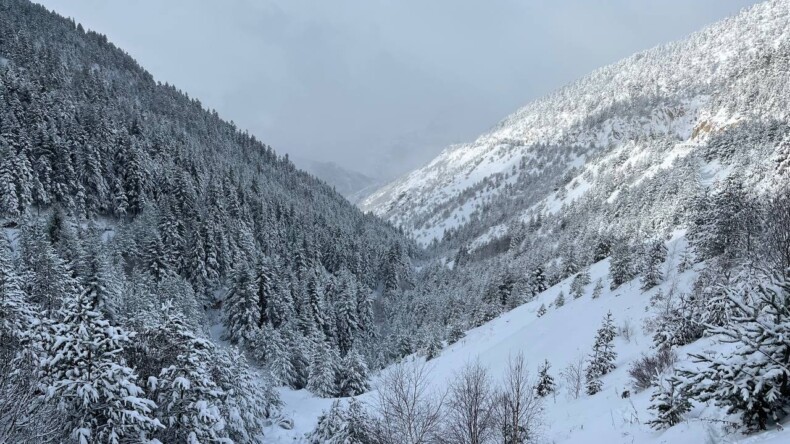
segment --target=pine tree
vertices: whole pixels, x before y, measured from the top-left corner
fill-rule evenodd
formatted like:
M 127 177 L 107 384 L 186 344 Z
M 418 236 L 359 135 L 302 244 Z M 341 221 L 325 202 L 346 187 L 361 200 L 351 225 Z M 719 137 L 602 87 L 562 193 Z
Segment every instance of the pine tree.
M 616 335 L 616 330 L 613 323 L 611 312 L 609 312 L 604 319 L 603 324 L 597 332 L 592 354 L 590 356 L 588 364 L 585 370 L 586 390 L 589 395 L 593 395 L 599 392 L 603 386 L 600 377 L 607 374 L 615 368 L 614 361 L 616 357 L 616 353 L 613 349 L 613 341 Z
M 660 283 L 663 278 L 661 266 L 666 259 L 667 253 L 666 245 L 662 240 L 658 239 L 649 244 L 646 248 L 643 265 L 642 285 L 641 290 L 646 291 L 654 287 Z
M 337 369 L 338 361 L 337 354 L 325 341 L 320 341 L 314 350 L 310 365 L 309 378 L 307 388 L 317 396 L 326 398 L 336 396 L 338 392 L 337 387 Z
M 221 410 L 228 394 L 218 386 L 213 377 L 211 364 L 216 358 L 213 344 L 209 341 L 196 336 L 180 314 L 175 311 L 171 304 L 166 304 L 160 311 L 163 320 L 141 333 L 142 341 L 135 352 L 144 355 L 148 374 L 148 389 L 157 406 L 155 416 L 166 427 L 153 436 L 163 442 L 216 442 L 227 438 L 226 422 Z
M 366 392 L 370 389 L 368 381 L 368 368 L 361 355 L 355 350 L 351 350 L 343 359 L 339 369 L 340 377 L 340 392 L 339 396 L 344 397 L 356 396 Z
M 718 405 L 726 408 L 729 413 L 741 413 L 743 425 L 750 430 L 765 430 L 769 421 L 779 422 L 785 417 L 790 406 L 790 370 L 787 365 L 790 360 L 790 344 L 787 340 L 790 335 L 790 284 L 781 276 L 771 276 L 770 282 L 758 284 L 756 288 L 747 287 L 743 290 L 728 289 L 725 295 L 734 308 L 734 313 L 726 325 L 711 329 L 710 333 L 717 335 L 725 342 L 735 344 L 727 356 L 711 353 L 690 355 L 696 362 L 704 364 L 703 368 L 693 370 L 679 369 L 679 378 L 691 397 L 701 402 L 713 401 Z
M 13 150 L 7 143 L 4 137 L 0 134 L 0 215 L 4 214 L 10 217 L 15 217 L 20 215 L 20 201 L 17 195 L 17 187 L 14 160 L 16 154 Z
M 250 368 L 244 355 L 234 348 L 216 349 L 213 373 L 216 377 L 216 382 L 220 389 L 227 394 L 222 400 L 221 409 L 222 417 L 226 419 L 229 438 L 235 443 L 242 444 L 253 444 L 265 441 L 264 436 L 264 430 L 281 405 L 281 401 L 277 392 L 269 381 Z
M 346 412 L 342 409 L 340 400 L 335 400 L 329 410 L 324 412 L 320 415 L 315 429 L 306 435 L 307 441 L 311 444 L 346 443 L 348 436 L 347 423 L 348 421 Z
M 348 402 L 347 417 L 347 436 L 343 444 L 374 444 L 378 442 L 374 431 L 373 423 L 375 421 L 369 416 L 361 402 L 356 400 L 355 398 L 351 398 Z
M 250 344 L 258 328 L 259 322 L 259 311 L 257 306 L 255 282 L 248 267 L 242 265 L 235 273 L 234 281 L 225 297 L 223 304 L 224 317 L 223 322 L 226 328 L 226 338 L 233 343 Z
M 40 374 L 48 398 L 57 400 L 74 439 L 81 443 L 99 442 L 118 443 L 128 440 L 144 440 L 163 425 L 152 414 L 157 405 L 145 398 L 144 390 L 136 384 L 137 376 L 133 370 L 127 366 L 121 355 L 124 345 L 130 342 L 133 335 L 121 328 L 112 326 L 98 312 L 93 300 L 83 294 L 67 299 L 65 305 L 58 313 L 58 320 L 49 321 L 45 326 L 44 356 L 40 364 Z
M 535 389 L 538 396 L 543 397 L 547 396 L 550 394 L 554 393 L 556 389 L 556 385 L 553 378 L 549 373 L 550 365 L 547 359 L 544 363 L 539 370 L 538 379 Z
M 533 272 L 530 278 L 530 284 L 531 294 L 533 298 L 547 289 L 546 278 L 542 267 L 538 266 Z
M 601 278 L 599 278 L 596 282 L 596 287 L 595 285 L 592 295 L 592 299 L 596 299 L 601 296 L 602 292 L 604 288 L 603 286 L 603 282 Z
M 430 360 L 436 358 L 441 354 L 442 346 L 441 341 L 437 335 L 433 333 L 429 333 L 427 339 L 426 337 L 427 342 L 425 346 L 425 352 L 426 360 Z
M 554 302 L 554 305 L 558 308 L 564 306 L 565 302 L 565 296 L 563 291 L 560 291 Z
M 547 313 L 547 309 L 545 305 L 546 304 L 541 304 L 537 312 L 537 317 L 541 317 Z
M 611 253 L 609 272 L 611 281 L 610 289 L 614 290 L 624 283 L 630 281 L 634 276 L 634 272 L 632 264 L 633 260 L 631 247 L 627 240 L 623 239 L 616 243 Z
M 683 419 L 683 415 L 691 409 L 691 404 L 680 388 L 677 380 L 671 378 L 659 377 L 655 383 L 656 385 L 655 390 L 651 397 L 651 404 L 648 409 L 655 411 L 655 417 L 646 423 L 656 429 L 662 429 L 671 427 L 679 423 Z
M 292 387 L 296 387 L 296 372 L 294 368 L 292 358 L 283 334 L 278 330 L 273 329 L 267 324 L 261 332 L 259 343 L 264 340 L 266 352 L 266 360 L 273 378 L 276 383 Z
M 591 281 L 589 272 L 589 268 L 585 267 L 574 278 L 571 284 L 571 293 L 575 299 L 577 299 L 584 295 L 584 289 Z
M 465 337 L 465 333 L 458 322 L 453 322 L 449 327 L 447 338 L 448 344 L 453 344 L 457 342 L 464 337 Z

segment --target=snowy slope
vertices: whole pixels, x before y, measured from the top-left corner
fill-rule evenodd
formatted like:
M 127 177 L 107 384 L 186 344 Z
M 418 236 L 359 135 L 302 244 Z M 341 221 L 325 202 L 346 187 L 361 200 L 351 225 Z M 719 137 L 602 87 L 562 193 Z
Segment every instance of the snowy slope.
M 612 292 L 608 288 L 608 259 L 597 263 L 590 267 L 592 282 L 578 300 L 570 296 L 570 278 L 550 288 L 535 299 L 467 333 L 463 339 L 443 350 L 440 356 L 429 362 L 431 370 L 431 386 L 438 391 L 443 391 L 459 369 L 471 361 L 479 360 L 497 381 L 501 378 L 510 356 L 522 352 L 527 360 L 531 375 L 535 377 L 539 365 L 546 359 L 551 363 L 551 373 L 560 386 L 558 395 L 546 399 L 542 442 L 565 443 L 669 443 L 687 444 L 731 442 L 754 443 L 790 443 L 790 431 L 771 430 L 755 435 L 744 435 L 726 430 L 718 420 L 728 418 L 718 407 L 697 404 L 683 423 L 664 431 L 655 431 L 645 424 L 654 415 L 649 409 L 651 390 L 635 393 L 627 372 L 630 364 L 644 353 L 650 353 L 653 333 L 643 330 L 644 320 L 654 314 L 649 299 L 659 291 L 664 293 L 688 291 L 695 276 L 704 264 L 699 264 L 696 269 L 680 274 L 676 271 L 678 255 L 687 240 L 679 232 L 668 243 L 669 257 L 663 268 L 666 278 L 662 285 L 647 292 L 641 292 L 639 281 L 628 282 Z M 633 334 L 628 341 L 621 335 L 615 339 L 617 369 L 603 377 L 604 391 L 592 396 L 583 394 L 576 400 L 570 396 L 559 375 L 561 369 L 579 357 L 589 355 L 596 331 L 607 312 L 611 312 L 618 330 L 626 322 L 633 328 Z M 329 408 L 334 400 L 317 398 L 305 390 L 297 391 L 283 389 L 284 412 L 295 419 L 294 430 L 273 429 L 266 435 L 276 442 L 302 442 L 305 433 L 313 429 L 321 412 Z M 716 338 L 706 338 L 678 349 L 678 366 L 690 366 L 686 353 L 699 352 L 716 345 Z M 535 315 L 542 304 L 549 306 L 561 291 L 566 295 L 566 304 L 560 308 L 552 307 L 542 318 Z M 605 289 L 599 298 L 594 299 L 590 296 L 598 278 L 603 279 Z M 376 390 L 357 397 L 375 407 Z M 625 389 L 634 393 L 629 399 L 620 398 Z
M 787 55 L 790 44 L 790 0 L 770 0 L 692 35 L 686 40 L 657 47 L 598 70 L 570 85 L 515 112 L 473 142 L 449 147 L 429 164 L 385 186 L 369 196 L 360 204 L 363 209 L 385 217 L 411 231 L 423 244 L 440 238 L 446 230 L 464 225 L 473 219 L 481 220 L 477 235 L 494 225 L 494 221 L 487 221 L 486 206 L 500 207 L 516 199 L 521 210 L 540 208 L 549 212 L 598 185 L 594 177 L 573 195 L 557 196 L 561 176 L 569 173 L 578 175 L 596 171 L 595 161 L 617 154 L 633 157 L 663 151 L 646 169 L 668 168 L 674 158 L 688 155 L 703 145 L 710 134 L 744 121 L 787 118 Z M 664 152 L 666 142 L 673 146 Z

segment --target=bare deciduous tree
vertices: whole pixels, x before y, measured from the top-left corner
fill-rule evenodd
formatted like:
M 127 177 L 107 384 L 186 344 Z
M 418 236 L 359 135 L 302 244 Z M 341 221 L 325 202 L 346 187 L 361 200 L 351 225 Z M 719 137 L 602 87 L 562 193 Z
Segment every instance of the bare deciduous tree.
M 511 356 L 508 361 L 508 365 L 503 382 L 503 387 L 496 399 L 496 414 L 501 442 L 508 444 L 522 444 L 534 442 L 537 438 L 542 422 L 543 412 L 542 399 L 536 395 L 534 390 L 535 382 L 530 379 L 523 354 L 519 353 L 516 357 Z
M 438 442 L 443 419 L 443 404 L 447 392 L 436 392 L 430 387 L 429 368 L 424 362 L 407 362 L 394 365 L 382 375 L 378 388 L 378 407 L 380 420 L 375 434 L 382 444 L 426 444 Z
M 580 355 L 570 363 L 562 370 L 560 374 L 565 384 L 568 394 L 575 399 L 578 399 L 584 386 L 584 369 L 585 359 L 583 355 Z
M 447 407 L 446 431 L 442 437 L 442 442 L 457 444 L 482 444 L 491 442 L 494 436 L 495 426 L 495 397 L 489 372 L 477 361 L 468 364 L 456 374 L 454 379 L 450 386 Z

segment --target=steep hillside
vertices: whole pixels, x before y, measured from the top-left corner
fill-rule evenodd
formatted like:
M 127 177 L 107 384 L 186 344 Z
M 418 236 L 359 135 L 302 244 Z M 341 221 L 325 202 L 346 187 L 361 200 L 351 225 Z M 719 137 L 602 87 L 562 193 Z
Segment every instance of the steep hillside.
M 305 387 L 325 396 L 357 393 L 366 388 L 367 366 L 382 366 L 394 358 L 383 346 L 378 330 L 388 325 L 375 306 L 379 287 L 396 288 L 408 280 L 416 245 L 391 225 L 359 210 L 323 182 L 298 169 L 286 158 L 170 85 L 158 83 L 130 57 L 102 36 L 25 0 L 0 0 L 0 228 L 0 442 L 166 442 L 263 442 L 263 429 L 272 424 L 287 426 L 290 420 L 280 415 L 274 385 Z M 208 338 L 216 323 L 222 324 L 227 347 L 219 347 Z M 335 387 L 335 377 L 358 381 L 354 386 Z
M 472 143 L 449 147 L 432 162 L 368 196 L 360 207 L 383 216 L 415 234 L 419 241 L 426 244 L 447 234 L 457 238 L 458 245 L 471 243 L 477 236 L 512 231 L 518 223 L 538 214 L 555 213 L 564 205 L 589 194 L 602 193 L 596 201 L 616 204 L 617 193 L 657 176 L 661 177 L 688 166 L 694 175 L 709 173 L 707 162 L 715 158 L 723 164 L 745 163 L 749 170 L 763 171 L 772 160 L 771 153 L 744 161 L 728 159 L 733 155 L 748 155 L 748 151 L 731 145 L 744 133 L 751 134 L 743 144 L 765 143 L 776 146 L 784 139 L 788 105 L 788 74 L 790 55 L 790 3 L 783 0 L 768 1 L 692 35 L 688 39 L 651 49 L 599 70 L 515 112 Z M 730 145 L 729 152 L 723 152 L 722 143 Z

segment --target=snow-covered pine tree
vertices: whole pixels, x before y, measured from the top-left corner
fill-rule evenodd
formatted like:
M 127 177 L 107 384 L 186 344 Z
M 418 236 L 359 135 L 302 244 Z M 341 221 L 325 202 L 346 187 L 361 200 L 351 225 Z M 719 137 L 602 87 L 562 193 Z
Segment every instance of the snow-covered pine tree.
M 790 360 L 790 344 L 787 339 L 790 335 L 790 282 L 780 275 L 773 275 L 767 282 L 761 283 L 754 288 L 747 287 L 742 290 L 729 289 L 725 294 L 735 311 L 726 325 L 711 329 L 710 333 L 718 335 L 723 341 L 737 345 L 726 356 L 719 353 L 703 353 L 690 355 L 698 363 L 703 364 L 703 368 L 679 369 L 679 377 L 691 397 L 701 402 L 713 401 L 731 413 L 741 413 L 743 426 L 750 430 L 765 430 L 769 421 L 778 422 L 785 418 L 790 401 L 790 369 L 787 364 Z
M 532 274 L 530 277 L 530 288 L 531 294 L 533 298 L 540 293 L 547 289 L 546 277 L 543 269 L 540 265 L 534 269 Z
M 428 332 L 425 341 L 425 352 L 426 360 L 430 360 L 438 357 L 441 353 L 442 348 L 442 344 L 440 339 L 438 335 L 434 332 Z
M 611 284 L 610 288 L 614 290 L 624 283 L 630 281 L 634 276 L 632 249 L 628 239 L 621 239 L 614 244 L 612 249 L 609 270 Z
M 355 398 L 351 398 L 348 402 L 347 415 L 347 436 L 343 444 L 374 444 L 378 442 L 374 429 L 374 420 L 367 412 L 363 404 Z
M 691 408 L 691 404 L 681 389 L 677 379 L 660 376 L 655 380 L 655 389 L 651 397 L 651 403 L 648 409 L 655 411 L 655 417 L 651 420 L 646 423 L 656 429 L 662 429 L 671 427 L 682 421 L 683 417 Z
M 565 302 L 565 298 L 564 291 L 560 291 L 554 302 L 555 307 L 558 308 L 564 306 Z
M 57 312 L 57 318 L 46 323 L 42 346 L 44 354 L 40 362 L 40 378 L 48 398 L 56 399 L 74 440 L 82 444 L 96 442 L 119 443 L 129 440 L 145 441 L 162 428 L 162 424 L 152 414 L 157 405 L 147 399 L 143 389 L 137 385 L 137 374 L 127 366 L 122 354 L 124 345 L 131 341 L 132 333 L 111 324 L 101 316 L 93 300 L 84 292 L 75 297 L 67 297 L 63 307 Z
M 586 390 L 589 395 L 593 395 L 599 392 L 602 387 L 601 376 L 605 375 L 615 368 L 614 361 L 616 357 L 616 353 L 613 349 L 613 341 L 616 335 L 616 330 L 612 318 L 611 312 L 608 312 L 602 324 L 597 333 L 592 353 L 589 358 L 588 364 L 585 370 Z
M 290 352 L 284 336 L 280 330 L 276 330 L 267 324 L 260 332 L 257 342 L 259 348 L 265 349 L 265 359 L 272 377 L 277 384 L 295 387 L 296 383 L 296 374 Z
M 337 381 L 337 375 L 338 359 L 337 352 L 325 341 L 320 341 L 316 345 L 311 360 L 307 388 L 317 396 L 327 398 L 336 396 L 338 392 Z
M 554 393 L 556 389 L 556 385 L 553 378 L 549 373 L 550 365 L 548 361 L 549 360 L 545 360 L 543 365 L 539 368 L 538 380 L 535 388 L 537 396 L 543 397 L 547 396 L 552 393 Z
M 260 310 L 259 312 L 254 278 L 249 268 L 245 265 L 241 265 L 235 273 L 233 282 L 227 293 L 223 302 L 223 322 L 226 328 L 225 337 L 233 344 L 249 345 L 255 337 L 259 324 Z
M 547 313 L 547 309 L 545 304 L 541 304 L 537 312 L 537 317 L 541 317 Z
M 589 267 L 585 267 L 575 276 L 571 284 L 571 293 L 575 299 L 577 299 L 584 295 L 584 289 L 591 281 L 589 270 Z
M 341 365 L 338 370 L 340 378 L 339 396 L 344 397 L 351 397 L 359 395 L 368 391 L 370 387 L 368 380 L 368 368 L 362 356 L 356 350 L 351 349 L 342 360 Z
M 663 278 L 661 267 L 666 259 L 667 251 L 665 243 L 660 239 L 656 239 L 645 246 L 645 253 L 643 258 L 642 271 L 642 285 L 641 289 L 644 291 L 648 290 L 659 284 Z
M 268 378 L 264 378 L 250 367 L 244 355 L 232 346 L 228 348 L 216 350 L 213 373 L 216 377 L 217 384 L 226 394 L 222 401 L 221 408 L 222 415 L 226 420 L 226 426 L 229 437 L 235 444 L 253 444 L 266 441 L 263 432 L 268 420 L 276 415 L 281 404 L 280 398 Z
M 143 341 L 137 353 L 143 353 L 148 373 L 148 389 L 157 406 L 155 416 L 165 426 L 153 436 L 163 442 L 219 442 L 228 437 L 228 432 L 225 428 L 226 422 L 221 409 L 228 394 L 218 386 L 213 378 L 211 365 L 216 357 L 213 343 L 194 334 L 180 314 L 176 312 L 170 304 L 166 304 L 161 310 L 162 320 L 159 324 L 148 329 L 141 334 Z M 158 374 L 153 374 L 159 368 Z
M 604 288 L 602 278 L 599 278 L 596 282 L 596 284 L 593 290 L 592 297 L 592 299 L 596 299 L 601 296 L 602 293 Z
M 465 333 L 458 322 L 453 322 L 448 328 L 447 338 L 448 344 L 453 344 L 457 342 L 465 336 Z
M 348 423 L 347 412 L 342 408 L 340 400 L 335 400 L 328 411 L 324 411 L 319 417 L 316 427 L 304 436 L 310 444 L 324 444 L 347 443 L 348 433 Z

